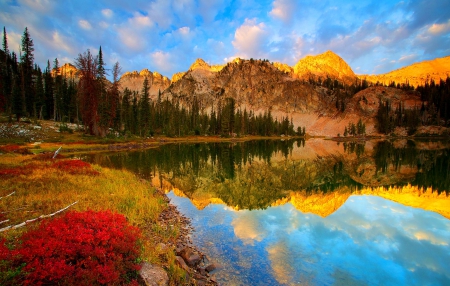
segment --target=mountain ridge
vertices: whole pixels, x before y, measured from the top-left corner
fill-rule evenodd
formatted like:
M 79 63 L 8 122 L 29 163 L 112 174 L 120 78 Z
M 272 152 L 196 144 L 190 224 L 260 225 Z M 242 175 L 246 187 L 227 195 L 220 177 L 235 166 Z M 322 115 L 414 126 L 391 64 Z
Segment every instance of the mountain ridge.
M 360 75 L 359 77 L 374 83 L 379 82 L 388 85 L 392 82 L 399 83 L 404 83 L 409 82 L 409 84 L 415 87 L 422 85 L 427 81 L 433 80 L 438 83 L 440 79 L 445 80 L 450 74 L 450 55 L 445 57 L 418 62 L 412 64 L 383 74 L 375 75 Z

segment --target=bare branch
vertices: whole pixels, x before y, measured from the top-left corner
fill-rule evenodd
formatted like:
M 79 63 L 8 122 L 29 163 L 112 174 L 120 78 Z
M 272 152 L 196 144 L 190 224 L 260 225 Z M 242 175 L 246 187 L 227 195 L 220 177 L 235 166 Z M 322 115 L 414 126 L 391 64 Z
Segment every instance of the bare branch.
M 15 192 L 16 191 L 13 192 L 6 196 L 2 197 L 0 197 L 0 199 L 2 199 L 10 196 L 14 194 Z
M 45 218 L 51 217 L 61 212 L 78 203 L 78 201 L 75 202 L 67 206 L 66 207 L 55 212 L 47 215 L 42 215 L 37 218 L 31 219 L 16 225 L 12 226 L 8 226 L 0 229 L 0 233 L 1 232 L 12 229 L 16 229 L 24 226 L 32 222 Z
M 52 159 L 55 159 L 56 157 L 60 151 L 62 147 L 61 145 L 58 150 L 56 150 Z

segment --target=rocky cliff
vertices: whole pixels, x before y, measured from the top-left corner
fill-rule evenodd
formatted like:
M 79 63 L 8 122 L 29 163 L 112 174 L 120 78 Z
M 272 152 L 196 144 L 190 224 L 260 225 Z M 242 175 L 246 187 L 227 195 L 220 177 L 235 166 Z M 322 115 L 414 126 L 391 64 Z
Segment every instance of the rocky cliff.
M 77 76 L 77 68 L 73 65 L 69 63 L 65 63 L 64 65 L 60 67 L 58 73 L 54 68 L 52 71 L 52 76 L 61 75 L 67 78 L 76 78 Z
M 125 72 L 121 77 L 119 81 L 122 92 L 126 87 L 132 91 L 136 91 L 141 94 L 142 87 L 146 76 L 149 82 L 150 90 L 150 97 L 156 97 L 159 92 L 163 92 L 170 84 L 170 80 L 167 77 L 163 76 L 157 72 L 152 72 L 147 69 L 144 69 L 138 73 L 137 71 L 129 72 Z

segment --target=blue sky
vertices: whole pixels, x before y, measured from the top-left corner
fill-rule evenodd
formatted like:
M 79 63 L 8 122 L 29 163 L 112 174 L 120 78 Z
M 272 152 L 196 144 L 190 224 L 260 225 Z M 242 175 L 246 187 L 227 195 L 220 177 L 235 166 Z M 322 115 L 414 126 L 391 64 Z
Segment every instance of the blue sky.
M 236 57 L 266 59 L 283 62 L 292 66 L 301 58 L 331 50 L 341 56 L 357 74 L 370 73 L 379 74 L 416 62 L 450 55 L 450 2 L 446 0 L 394 1 L 360 1 L 246 0 L 134 0 L 130 1 L 106 0 L 53 1 L 49 0 L 0 0 L 0 25 L 6 27 L 10 50 L 18 51 L 22 33 L 27 26 L 35 45 L 35 62 L 42 67 L 57 57 L 60 63 L 73 62 L 77 55 L 89 49 L 96 54 L 101 44 L 106 63 L 110 68 L 117 60 L 125 71 L 148 69 L 170 77 L 176 72 L 186 71 L 196 58 L 202 58 L 210 64 L 222 64 Z

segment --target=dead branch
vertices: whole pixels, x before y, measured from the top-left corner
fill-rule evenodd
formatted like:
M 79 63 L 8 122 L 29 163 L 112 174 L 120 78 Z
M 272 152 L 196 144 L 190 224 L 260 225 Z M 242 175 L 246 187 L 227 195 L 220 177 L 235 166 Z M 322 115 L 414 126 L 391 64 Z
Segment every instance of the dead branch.
M 2 221 L 0 221 L 0 225 L 1 224 L 5 223 L 9 221 L 9 219 Z
M 16 191 L 13 192 L 6 196 L 2 197 L 0 197 L 0 199 L 2 199 L 10 196 L 14 194 L 15 192 Z
M 51 217 L 57 214 L 62 212 L 72 206 L 79 202 L 77 201 L 67 206 L 66 207 L 55 212 L 47 215 L 42 215 L 37 218 L 31 219 L 16 225 L 13 225 L 5 227 L 0 229 L 0 233 L 1 232 L 12 229 L 16 229 L 24 226 L 32 222 L 45 218 Z
M 62 147 L 61 145 L 59 148 L 59 149 L 56 150 L 52 159 L 55 159 L 56 157 L 60 151 Z

